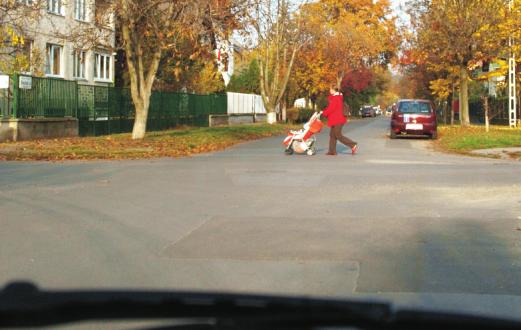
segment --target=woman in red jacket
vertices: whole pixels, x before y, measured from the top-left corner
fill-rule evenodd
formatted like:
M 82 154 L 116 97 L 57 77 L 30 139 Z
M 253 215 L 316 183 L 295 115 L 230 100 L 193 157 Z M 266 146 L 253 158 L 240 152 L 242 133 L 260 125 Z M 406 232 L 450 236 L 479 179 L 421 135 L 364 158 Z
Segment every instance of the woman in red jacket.
M 336 148 L 337 140 L 341 142 L 345 145 L 351 148 L 352 154 L 356 153 L 358 149 L 357 143 L 342 135 L 342 128 L 347 121 L 343 111 L 343 96 L 336 87 L 331 87 L 330 91 L 330 95 L 328 98 L 329 103 L 327 108 L 323 110 L 323 115 L 328 118 L 328 126 L 331 128 L 330 133 L 329 150 L 327 155 L 336 155 Z

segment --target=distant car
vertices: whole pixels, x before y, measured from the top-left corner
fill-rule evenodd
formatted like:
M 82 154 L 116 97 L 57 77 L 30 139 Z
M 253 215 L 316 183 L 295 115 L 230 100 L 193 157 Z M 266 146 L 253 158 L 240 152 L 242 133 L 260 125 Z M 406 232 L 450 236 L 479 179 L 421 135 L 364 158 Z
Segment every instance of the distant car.
M 376 112 L 374 108 L 375 107 L 369 106 L 364 106 L 362 109 L 361 113 L 361 117 L 376 117 Z
M 375 115 L 378 116 L 382 114 L 381 110 L 379 106 L 375 106 L 377 107 L 373 107 L 375 111 Z
M 411 99 L 404 100 L 400 100 L 392 114 L 391 118 L 390 137 L 393 139 L 400 135 L 424 136 L 428 136 L 433 139 L 437 139 L 437 120 L 436 113 L 431 102 L 427 100 Z
M 392 114 L 392 110 L 393 112 L 392 106 L 388 106 L 386 109 L 385 114 L 385 116 L 390 117 Z

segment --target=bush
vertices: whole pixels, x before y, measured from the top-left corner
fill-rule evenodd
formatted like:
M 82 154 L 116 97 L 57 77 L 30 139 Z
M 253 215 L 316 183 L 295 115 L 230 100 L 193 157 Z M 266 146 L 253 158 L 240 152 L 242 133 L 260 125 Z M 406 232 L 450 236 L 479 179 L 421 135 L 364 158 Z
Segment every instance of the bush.
M 299 112 L 298 122 L 301 123 L 307 122 L 313 114 L 316 111 L 312 109 L 301 108 Z
M 327 95 L 323 94 L 324 95 L 321 95 L 317 98 L 316 103 L 318 109 L 322 110 L 328 106 L 328 100 Z
M 289 122 L 294 123 L 298 121 L 299 108 L 288 108 L 286 111 L 286 117 L 288 121 Z
M 286 113 L 288 121 L 294 123 L 306 123 L 316 110 L 305 108 L 289 108 Z

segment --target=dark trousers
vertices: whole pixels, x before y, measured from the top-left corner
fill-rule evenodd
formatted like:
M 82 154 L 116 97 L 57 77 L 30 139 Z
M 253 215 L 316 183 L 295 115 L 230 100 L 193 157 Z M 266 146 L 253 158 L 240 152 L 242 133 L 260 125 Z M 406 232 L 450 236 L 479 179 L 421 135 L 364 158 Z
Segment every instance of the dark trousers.
M 336 125 L 331 127 L 330 131 L 329 152 L 330 153 L 336 153 L 336 148 L 337 140 L 344 144 L 345 145 L 351 148 L 358 144 L 354 141 L 342 135 L 342 129 L 343 125 Z

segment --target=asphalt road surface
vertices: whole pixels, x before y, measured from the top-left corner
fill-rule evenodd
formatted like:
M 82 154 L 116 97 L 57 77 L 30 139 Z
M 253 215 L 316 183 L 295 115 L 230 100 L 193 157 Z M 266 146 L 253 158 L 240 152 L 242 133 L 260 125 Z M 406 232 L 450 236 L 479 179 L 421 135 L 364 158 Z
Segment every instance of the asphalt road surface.
M 521 315 L 521 232 L 517 229 L 521 224 L 521 163 L 512 161 L 476 158 L 442 154 L 432 151 L 429 139 L 387 139 L 388 118 L 353 121 L 343 131 L 358 142 L 361 150 L 355 157 L 343 146 L 338 146 L 339 156 L 326 156 L 327 131 L 319 136 L 319 155 L 284 155 L 280 136 L 235 146 L 225 151 L 188 158 L 135 161 L 46 163 L 42 162 L 0 162 L 0 285 L 14 280 L 28 279 L 45 288 L 155 288 L 212 290 L 342 297 L 359 296 L 397 297 L 405 301 L 437 302 L 445 306 L 483 302 L 485 310 L 505 301 Z

